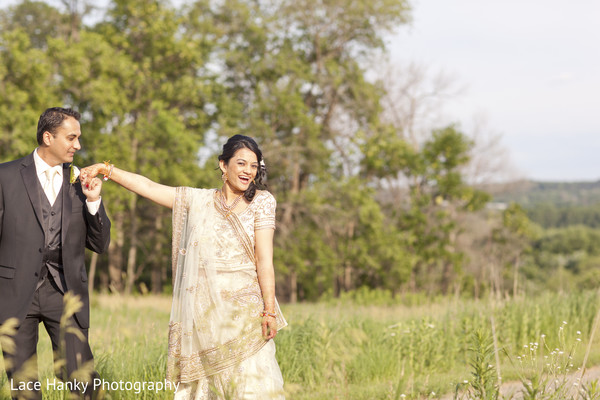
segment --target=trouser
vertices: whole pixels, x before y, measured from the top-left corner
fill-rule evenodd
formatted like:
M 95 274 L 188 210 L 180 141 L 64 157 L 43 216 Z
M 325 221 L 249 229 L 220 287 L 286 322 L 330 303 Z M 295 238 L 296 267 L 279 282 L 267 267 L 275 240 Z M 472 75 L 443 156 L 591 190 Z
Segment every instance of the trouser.
M 93 392 L 92 380 L 99 375 L 93 369 L 93 356 L 88 341 L 88 329 L 81 329 L 73 317 L 70 318 L 70 327 L 80 330 L 83 341 L 75 333 L 67 332 L 64 326 L 61 334 L 60 322 L 63 311 L 63 296 L 49 276 L 36 291 L 26 317 L 21 323 L 14 337 L 16 354 L 9 354 L 3 349 L 5 363 L 13 400 L 32 399 L 42 399 L 41 388 L 46 388 L 47 382 L 39 382 L 36 354 L 39 332 L 39 324 L 43 323 L 50 337 L 54 353 L 55 369 L 58 376 L 63 382 L 51 379 L 54 388 L 67 388 L 74 392 L 79 392 L 84 399 L 91 399 Z M 80 393 L 85 386 L 85 391 Z M 73 375 L 76 370 L 77 374 Z

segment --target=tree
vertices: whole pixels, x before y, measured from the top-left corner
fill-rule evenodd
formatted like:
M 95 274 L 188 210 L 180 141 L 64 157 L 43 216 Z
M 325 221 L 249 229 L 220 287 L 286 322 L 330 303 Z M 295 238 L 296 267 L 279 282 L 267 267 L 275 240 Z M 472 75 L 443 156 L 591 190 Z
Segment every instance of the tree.
M 405 188 L 404 193 L 395 191 L 392 185 L 387 200 L 388 206 L 394 214 L 400 231 L 410 232 L 408 251 L 415 259 L 411 272 L 408 288 L 413 292 L 425 288 L 431 292 L 441 291 L 447 293 L 460 274 L 464 254 L 456 246 L 460 229 L 458 222 L 460 214 L 476 211 L 482 208 L 490 198 L 486 193 L 473 189 L 463 180 L 461 169 L 469 160 L 469 151 L 473 143 L 453 126 L 444 128 L 433 131 L 432 136 L 416 149 L 398 136 L 390 135 L 383 139 L 380 132 L 365 142 L 363 165 L 368 175 L 393 182 L 403 177 Z
M 269 184 L 277 196 L 280 215 L 276 247 L 295 250 L 297 241 L 304 234 L 303 215 L 315 210 L 305 193 L 318 183 L 323 183 L 318 187 L 328 187 L 329 182 L 341 179 L 341 175 L 334 170 L 338 160 L 335 148 L 340 146 L 339 140 L 345 143 L 359 129 L 373 122 L 378 112 L 378 88 L 365 80 L 365 60 L 383 48 L 383 35 L 407 20 L 408 7 L 404 1 L 392 0 L 360 1 L 341 0 L 326 2 L 284 0 L 259 2 L 227 1 L 215 11 L 224 47 L 221 51 L 227 95 L 234 100 L 226 104 L 228 119 L 219 119 L 219 133 L 227 135 L 234 132 L 249 132 L 261 142 L 270 172 Z M 291 302 L 297 299 L 299 274 L 307 267 L 302 257 L 291 257 L 276 260 L 276 265 L 286 265 L 280 272 L 288 276 L 287 284 L 279 285 L 288 292 Z M 351 131 L 340 132 L 341 120 L 351 120 Z M 315 215 L 321 221 L 325 216 Z
M 101 132 L 88 156 L 93 160 L 108 159 L 128 170 L 140 173 L 154 180 L 173 185 L 199 185 L 203 180 L 199 173 L 197 153 L 211 119 L 201 110 L 210 102 L 211 78 L 197 79 L 204 66 L 208 52 L 206 42 L 198 40 L 198 31 L 181 29 L 186 16 L 177 16 L 173 10 L 155 0 L 117 1 L 112 3 L 105 20 L 98 25 L 89 37 L 100 36 L 114 55 L 106 61 L 122 64 L 115 68 L 103 69 L 102 62 L 97 64 L 107 79 L 95 79 L 94 68 L 87 68 L 90 74 L 73 72 L 69 77 L 70 87 L 63 90 L 73 92 L 81 109 L 88 111 L 97 130 Z M 114 220 L 114 244 L 111 248 L 109 266 L 112 284 L 116 290 L 131 292 L 136 279 L 141 275 L 143 263 L 138 263 L 137 257 L 141 242 L 140 232 L 152 232 L 147 238 L 154 248 L 162 248 L 169 240 L 164 230 L 156 231 L 156 227 L 165 227 L 171 224 L 149 219 L 151 229 L 145 230 L 138 216 L 146 207 L 153 211 L 149 213 L 163 219 L 168 217 L 159 207 L 146 201 L 139 202 L 136 195 L 121 189 L 107 193 Z M 83 35 L 80 44 L 88 54 L 74 57 L 93 60 L 94 48 L 86 45 L 88 36 Z M 89 92 L 76 92 L 85 84 L 98 86 Z M 109 97 L 102 100 L 86 98 L 93 95 Z M 155 270 L 153 276 L 162 276 L 163 272 Z M 121 279 L 126 263 L 125 283 Z M 117 84 L 108 86 L 107 91 L 106 80 Z M 157 261 L 153 268 L 161 268 Z
M 48 38 L 65 37 L 68 30 L 66 20 L 66 16 L 57 9 L 41 1 L 25 0 L 4 10 L 0 10 L 0 31 L 7 32 L 20 30 L 28 36 L 32 47 L 38 49 L 46 49 Z
M 0 137 L 0 163 L 27 155 L 37 146 L 36 135 L 36 123 L 41 113 L 46 109 L 48 104 L 55 104 L 60 103 L 60 98 L 54 85 L 51 64 L 45 52 L 33 46 L 27 34 L 19 29 L 9 31 L 4 31 L 0 37 L 0 128 L 3 133 Z
M 535 227 L 528 218 L 524 210 L 517 203 L 511 203 L 502 213 L 502 225 L 492 231 L 492 239 L 494 244 L 498 246 L 496 256 L 499 260 L 498 264 L 501 266 L 506 263 L 513 266 L 513 279 L 512 292 L 513 296 L 517 296 L 519 292 L 519 271 L 522 261 L 523 254 L 530 250 L 530 245 L 536 236 L 537 232 Z M 498 296 L 502 296 L 501 275 L 495 276 L 495 289 Z

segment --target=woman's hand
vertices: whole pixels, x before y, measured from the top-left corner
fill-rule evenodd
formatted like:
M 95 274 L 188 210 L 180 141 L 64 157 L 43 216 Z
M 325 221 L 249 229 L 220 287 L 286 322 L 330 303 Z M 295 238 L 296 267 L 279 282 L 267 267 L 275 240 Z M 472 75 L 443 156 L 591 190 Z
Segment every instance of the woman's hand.
M 273 339 L 276 336 L 277 332 L 277 325 L 276 318 L 272 316 L 268 315 L 264 315 L 262 321 L 262 333 L 263 337 L 267 340 Z
M 104 168 L 105 167 L 103 163 L 98 163 L 81 169 L 79 178 L 82 184 L 82 186 L 88 188 L 91 184 L 93 179 L 98 175 L 99 175 Z

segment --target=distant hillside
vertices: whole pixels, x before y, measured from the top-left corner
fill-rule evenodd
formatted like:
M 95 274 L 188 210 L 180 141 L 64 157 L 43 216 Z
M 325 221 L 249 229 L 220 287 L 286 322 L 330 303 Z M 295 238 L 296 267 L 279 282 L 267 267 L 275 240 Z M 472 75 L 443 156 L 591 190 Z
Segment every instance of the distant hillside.
M 530 219 L 546 228 L 557 227 L 564 227 L 576 225 L 584 225 L 594 228 L 600 228 L 600 181 L 596 182 L 545 182 L 523 181 L 504 185 L 494 185 L 483 188 L 493 194 L 495 202 L 502 203 L 516 202 L 526 210 Z
M 537 205 L 544 204 L 552 205 L 557 207 L 578 206 L 592 206 L 600 203 L 600 181 L 592 182 L 549 182 L 521 181 L 502 186 L 498 185 L 484 187 L 493 194 L 495 202 L 515 202 L 526 208 L 530 208 Z

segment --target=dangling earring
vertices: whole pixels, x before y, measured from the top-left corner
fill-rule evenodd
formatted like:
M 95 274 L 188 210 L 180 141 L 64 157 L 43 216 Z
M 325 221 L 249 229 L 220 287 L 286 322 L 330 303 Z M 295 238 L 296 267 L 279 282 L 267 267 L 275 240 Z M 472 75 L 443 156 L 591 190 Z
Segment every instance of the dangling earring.
M 222 179 L 223 183 L 226 183 L 228 179 L 227 174 L 228 173 L 224 172 L 222 174 Z

